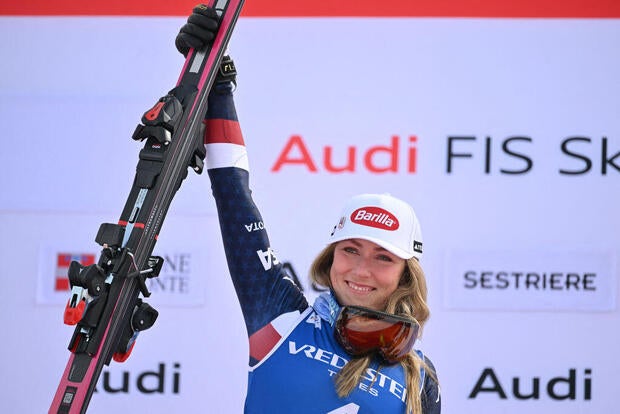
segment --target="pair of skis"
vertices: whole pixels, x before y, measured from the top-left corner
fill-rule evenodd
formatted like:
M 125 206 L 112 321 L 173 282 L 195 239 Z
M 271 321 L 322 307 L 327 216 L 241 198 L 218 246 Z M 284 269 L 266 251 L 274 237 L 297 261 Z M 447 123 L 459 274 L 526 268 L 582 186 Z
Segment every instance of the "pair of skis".
M 207 6 L 216 8 L 220 21 L 218 31 L 212 45 L 203 50 L 190 49 L 176 86 L 143 116 L 133 135 L 133 139 L 146 142 L 140 153 L 132 188 L 117 224 L 105 223 L 101 225 L 95 240 L 102 248 L 98 262 L 89 266 L 72 261 L 68 274 L 72 291 L 64 315 L 65 324 L 76 325 L 69 347 L 71 353 L 48 413 L 85 413 L 104 365 L 109 365 L 112 359 L 121 363 L 129 356 L 139 332 L 152 326 L 158 315 L 157 311 L 141 299 L 150 295 L 145 282 L 147 278 L 156 277 L 163 264 L 163 258 L 152 255 L 160 230 L 174 196 L 191 168 L 201 174 L 204 164 L 205 151 L 200 130 L 207 108 L 208 95 L 219 71 L 235 71 L 232 63 L 223 61 L 226 48 L 243 5 L 243 0 L 211 0 Z

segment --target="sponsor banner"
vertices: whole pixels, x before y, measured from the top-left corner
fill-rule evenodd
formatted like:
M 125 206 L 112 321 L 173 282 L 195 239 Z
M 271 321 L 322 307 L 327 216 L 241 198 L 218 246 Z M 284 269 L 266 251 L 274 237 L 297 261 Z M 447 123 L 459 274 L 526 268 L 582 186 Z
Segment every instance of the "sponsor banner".
M 444 304 L 447 308 L 464 310 L 533 311 L 610 311 L 616 309 L 616 292 L 617 276 L 614 253 L 602 251 L 487 251 L 453 250 L 448 253 L 445 263 L 444 284 Z
M 616 134 L 605 134 L 601 136 L 580 134 L 566 134 L 560 137 L 554 131 L 551 136 L 542 137 L 534 134 L 509 134 L 505 137 L 479 136 L 464 134 L 452 134 L 447 137 L 446 148 L 445 173 L 452 175 L 488 175 L 521 176 L 539 171 L 548 176 L 555 175 L 566 177 L 587 175 L 598 176 L 615 175 L 620 172 L 620 147 Z
M 354 16 L 362 17 L 397 16 L 452 17 L 620 17 L 620 5 L 613 0 L 576 0 L 560 2 L 549 0 L 524 0 L 517 2 L 500 2 L 492 0 L 444 0 L 439 2 L 431 0 L 393 0 L 385 2 L 378 7 L 376 2 L 369 0 L 344 0 L 336 2 L 328 1 L 319 2 L 307 0 L 255 0 L 247 1 L 243 11 L 243 16 L 278 17 Z M 198 2 L 190 0 L 181 0 L 173 2 L 162 0 L 149 1 L 141 0 L 128 1 L 122 0 L 111 0 L 104 2 L 78 2 L 70 0 L 58 0 L 51 2 L 40 0 L 28 0 L 17 2 L 4 2 L 0 7 L 0 14 L 17 15 L 145 15 L 153 16 L 162 15 L 186 15 Z
M 554 130 L 553 137 L 519 134 L 508 134 L 504 137 L 500 136 L 461 134 L 451 134 L 446 136 L 444 141 L 438 139 L 432 144 L 442 151 L 435 153 L 432 165 L 435 172 L 456 176 L 468 175 L 523 176 L 537 171 L 546 175 L 571 176 L 591 175 L 605 176 L 620 173 L 620 148 L 617 137 L 613 133 L 600 136 L 577 134 L 558 135 Z M 270 170 L 274 174 L 287 173 L 295 169 L 310 173 L 347 174 L 365 171 L 374 174 L 397 173 L 411 175 L 418 173 L 418 141 L 424 142 L 428 137 L 411 134 L 406 137 L 395 134 L 386 139 L 382 137 L 374 138 L 374 145 L 368 147 L 330 144 L 317 151 L 314 137 L 309 139 L 294 133 L 287 140 L 274 158 Z
M 547 400 L 551 401 L 576 400 L 590 401 L 592 397 L 592 369 L 588 367 L 582 369 L 570 367 L 560 375 L 545 379 L 535 375 L 531 378 L 518 376 L 507 378 L 499 368 L 485 367 L 481 372 L 469 394 L 467 399 L 488 398 L 526 400 Z
M 214 216 L 202 216 L 182 217 L 172 215 L 166 219 L 163 237 L 157 242 L 153 255 L 164 257 L 164 264 L 158 277 L 146 280 L 147 287 L 155 297 L 158 304 L 169 306 L 196 306 L 204 304 L 207 281 L 204 264 L 209 262 L 212 254 L 223 254 L 219 240 L 211 236 L 219 233 L 219 228 Z M 71 261 L 77 261 L 86 266 L 96 263 L 101 249 L 96 243 L 71 243 L 67 241 L 55 240 L 51 238 L 40 244 L 38 262 L 37 303 L 47 305 L 64 305 L 69 298 L 70 288 L 67 273 Z M 88 226 L 79 226 L 74 229 L 76 239 L 88 240 L 87 234 L 96 234 L 97 226 L 97 217 L 83 218 L 93 224 Z M 54 220 L 49 220 L 49 215 L 32 218 L 31 222 L 44 220 L 48 223 L 57 223 L 58 227 L 73 220 L 71 216 L 58 214 Z M 221 271 L 226 275 L 225 265 L 220 258 L 216 261 L 221 264 Z M 61 228 L 53 228 L 50 234 L 57 234 Z
M 240 22 L 231 51 L 244 80 L 235 94 L 252 166 L 251 185 L 278 257 L 310 296 L 318 294 L 305 276 L 314 256 L 323 246 L 345 200 L 362 192 L 389 192 L 414 204 L 426 238 L 422 264 L 428 276 L 431 318 L 418 345 L 438 367 L 446 412 L 562 414 L 614 412 L 619 363 L 615 357 L 620 343 L 616 266 L 620 243 L 616 185 L 620 172 L 620 132 L 617 121 L 619 20 L 580 19 L 245 19 Z M 51 294 L 62 287 L 67 265 L 74 256 L 86 262 L 101 249 L 93 241 L 100 223 L 116 219 L 135 169 L 139 147 L 129 137 L 142 113 L 175 83 L 182 60 L 172 43 L 183 18 L 122 18 L 3 18 L 5 64 L 1 86 L 7 151 L 0 151 L 0 163 L 8 173 L 0 176 L 4 196 L 0 203 L 0 260 L 3 264 L 0 321 L 4 331 L 2 367 L 12 379 L 0 394 L 13 412 L 42 412 L 47 409 L 68 355 L 66 347 L 74 328 L 62 324 L 62 311 L 69 292 Z M 141 334 L 130 360 L 112 366 L 92 404 L 92 412 L 183 412 L 207 405 L 212 412 L 242 412 L 247 374 L 247 337 L 222 250 L 207 176 L 190 174 L 176 196 L 154 253 L 167 258 L 166 284 L 153 286 L 149 303 L 160 311 L 155 327 Z M 480 272 L 525 271 L 547 275 L 545 289 L 534 299 L 536 276 L 530 276 L 530 290 L 481 287 L 489 283 Z M 537 249 L 546 249 L 488 262 L 489 250 Z M 454 255 L 447 264 L 442 249 L 467 245 L 477 250 Z M 465 270 L 478 271 L 476 289 L 465 289 Z M 276 263 L 272 249 L 257 253 L 266 269 Z M 287 55 L 285 71 L 273 71 L 273 57 Z M 115 3 L 72 2 L 79 7 L 106 7 Z M 33 388 L 32 372 L 37 372 L 36 392 L 25 400 L 23 390 Z M 204 305 L 182 306 L 199 302 L 200 283 L 204 283 Z M 62 9 L 62 2 L 46 2 L 46 8 Z M 595 249 L 593 255 L 577 251 L 580 245 Z M 247 223 L 249 232 L 264 226 L 259 223 Z M 540 397 L 524 399 L 538 386 Z M 549 255 L 546 246 L 567 250 Z M 256 38 L 271 40 L 256 47 Z M 531 312 L 543 308 L 561 312 Z M 453 269 L 439 280 L 449 264 Z

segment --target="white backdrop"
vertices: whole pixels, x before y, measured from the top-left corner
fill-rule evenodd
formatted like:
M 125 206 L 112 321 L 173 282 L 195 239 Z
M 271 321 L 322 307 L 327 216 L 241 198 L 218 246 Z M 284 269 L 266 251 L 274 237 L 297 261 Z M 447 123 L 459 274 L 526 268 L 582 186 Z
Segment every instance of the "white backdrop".
M 344 199 L 359 192 L 390 192 L 413 203 L 423 225 L 431 317 L 420 345 L 439 369 L 445 413 L 612 413 L 620 386 L 618 287 L 620 156 L 620 103 L 620 22 L 615 19 L 503 19 L 345 18 L 307 19 L 241 18 L 229 47 L 240 73 L 236 102 L 251 158 L 252 186 L 280 259 L 291 263 L 310 297 L 314 297 L 305 275 L 311 259 L 323 244 Z M 0 117 L 2 128 L 0 158 L 0 255 L 2 286 L 0 293 L 1 363 L 6 378 L 0 397 L 11 412 L 43 412 L 49 405 L 68 356 L 66 348 L 73 329 L 61 324 L 67 293 L 54 291 L 59 253 L 98 254 L 94 238 L 100 222 L 115 222 L 125 201 L 141 146 L 129 138 L 142 113 L 175 84 L 183 61 L 172 42 L 184 18 L 0 17 Z M 88 412 L 242 412 L 245 388 L 247 352 L 245 329 L 227 273 L 207 177 L 190 174 L 174 201 L 155 251 L 169 259 L 161 284 L 148 301 L 161 312 L 155 327 L 142 333 L 129 361 L 108 367 Z M 324 149 L 331 148 L 333 166 L 344 166 L 348 147 L 355 148 L 354 172 L 334 173 L 325 166 Z M 307 149 L 306 164 L 276 161 L 299 159 Z M 534 392 L 533 383 L 540 384 L 536 398 L 518 399 Z M 371 169 L 394 166 L 393 171 L 381 173 Z M 308 170 L 310 159 L 318 171 Z

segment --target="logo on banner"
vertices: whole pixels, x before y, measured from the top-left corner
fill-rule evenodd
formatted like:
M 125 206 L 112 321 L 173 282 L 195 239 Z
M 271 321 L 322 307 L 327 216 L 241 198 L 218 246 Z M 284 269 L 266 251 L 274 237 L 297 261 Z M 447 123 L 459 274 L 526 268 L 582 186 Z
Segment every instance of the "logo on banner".
M 476 170 L 488 175 L 496 173 L 510 175 L 521 175 L 529 173 L 535 167 L 534 156 L 534 138 L 527 136 L 510 136 L 505 138 L 481 137 L 462 135 L 464 136 L 447 136 L 447 149 L 446 170 L 447 174 L 454 174 L 474 166 Z M 559 175 L 574 175 L 595 174 L 606 175 L 620 172 L 620 151 L 618 147 L 613 147 L 612 140 L 604 136 L 599 139 L 580 136 L 569 136 L 560 140 L 558 154 L 559 164 L 554 166 Z
M 607 311 L 616 309 L 616 284 L 615 257 L 610 252 L 529 251 L 483 251 L 455 250 L 449 254 L 445 263 L 445 280 L 444 301 L 447 307 L 456 309 L 521 311 L 526 310 L 562 311 Z
M 94 264 L 96 261 L 96 255 L 91 253 L 57 253 L 56 260 L 54 291 L 70 291 L 70 286 L 68 276 L 68 270 L 71 262 L 76 261 L 80 263 L 84 266 L 88 266 Z
M 570 368 L 567 374 L 547 379 L 536 376 L 529 378 L 514 377 L 509 379 L 501 379 L 493 368 L 487 367 L 481 373 L 468 397 L 470 399 L 480 398 L 485 395 L 497 397 L 504 400 L 512 397 L 519 400 L 539 400 L 545 397 L 554 400 L 592 400 L 592 369 L 586 367 L 582 372 L 575 368 Z
M 392 173 L 405 172 L 411 174 L 416 173 L 417 167 L 417 135 L 409 136 L 408 143 L 398 135 L 393 135 L 387 144 L 377 145 L 366 148 L 351 146 L 344 148 L 335 148 L 331 146 L 326 146 L 319 152 L 313 153 L 307 145 L 301 135 L 292 135 L 287 142 L 272 166 L 271 171 L 277 173 L 286 168 L 301 168 L 309 172 L 315 173 L 321 171 L 338 174 L 343 173 L 355 173 L 361 171 L 366 171 L 372 173 Z
M 376 174 L 404 172 L 410 174 L 416 173 L 418 153 L 417 147 L 418 137 L 411 134 L 407 140 L 397 135 L 393 135 L 388 142 L 368 147 L 352 146 L 337 148 L 329 145 L 314 153 L 301 135 L 291 135 L 271 167 L 271 172 L 278 173 L 285 169 L 300 168 L 308 172 L 315 173 L 321 171 L 334 174 L 353 173 L 364 171 Z M 516 135 L 498 138 L 489 136 L 481 137 L 466 135 L 448 135 L 446 145 L 445 171 L 449 174 L 455 174 L 474 169 L 485 174 L 523 175 L 531 172 L 539 161 L 535 161 L 535 139 L 530 136 Z M 604 136 L 599 139 L 585 136 L 568 136 L 560 139 L 558 147 L 557 164 L 553 166 L 559 175 L 575 175 L 594 174 L 607 175 L 615 172 L 620 174 L 620 150 L 609 137 Z M 550 162 L 545 156 L 545 162 Z
M 163 293 L 170 296 L 181 295 L 190 295 L 192 287 L 192 254 L 188 252 L 183 252 L 179 253 L 170 253 L 162 254 L 164 261 L 161 271 L 158 277 L 147 279 L 147 286 L 151 292 Z
M 324 146 L 320 151 L 310 149 L 301 135 L 291 135 L 271 167 L 271 172 L 278 173 L 285 169 L 300 168 L 308 172 L 315 173 L 320 171 L 335 174 L 360 172 L 364 171 L 376 174 L 401 172 L 409 174 L 417 173 L 417 135 L 410 135 L 407 139 L 403 139 L 398 135 L 394 135 L 386 142 L 367 147 L 353 145 L 344 147 Z M 446 142 L 445 172 L 449 174 L 456 174 L 474 170 L 485 174 L 522 175 L 530 173 L 541 160 L 536 160 L 535 140 L 532 136 L 517 135 L 502 137 L 459 135 L 449 135 Z M 552 165 L 558 174 L 568 176 L 591 174 L 607 175 L 620 172 L 620 150 L 611 138 L 604 136 L 597 138 L 582 136 L 566 136 L 559 140 L 556 165 Z M 548 157 L 543 161 L 549 163 Z
M 184 252 L 176 252 L 154 253 L 164 258 L 164 263 L 158 277 L 146 279 L 147 288 L 158 297 L 158 304 L 177 306 L 194 306 L 204 304 L 204 278 L 194 275 L 193 258 L 201 255 L 188 251 Z M 37 298 L 39 303 L 63 305 L 66 303 L 70 289 L 68 271 L 71 261 L 77 261 L 85 267 L 97 263 L 98 255 L 92 252 L 64 249 L 56 249 L 52 247 L 42 247 L 40 255 Z
M 366 207 L 363 207 L 356 210 L 351 214 L 351 221 L 359 225 L 372 227 L 384 230 L 393 231 L 397 230 L 399 227 L 399 223 L 397 218 L 393 214 L 386 210 L 379 207 L 370 206 Z
M 181 365 L 177 362 L 170 364 L 163 362 L 159 362 L 156 369 L 139 372 L 124 371 L 122 372 L 106 370 L 103 371 L 95 392 L 99 391 L 111 394 L 129 394 L 133 393 L 150 394 L 180 394 L 181 390 L 180 386 L 181 382 Z

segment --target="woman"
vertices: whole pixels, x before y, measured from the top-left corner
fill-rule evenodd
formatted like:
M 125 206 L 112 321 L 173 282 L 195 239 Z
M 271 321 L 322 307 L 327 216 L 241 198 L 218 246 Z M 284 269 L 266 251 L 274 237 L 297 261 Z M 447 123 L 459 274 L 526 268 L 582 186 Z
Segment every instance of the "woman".
M 251 197 L 247 154 L 237 119 L 230 80 L 219 78 L 210 95 L 205 132 L 208 171 L 217 208 L 228 265 L 244 316 L 249 338 L 249 374 L 245 413 L 411 413 L 436 414 L 440 412 L 439 388 L 431 361 L 419 351 L 411 350 L 417 334 L 428 318 L 425 278 L 418 261 L 422 253 L 421 235 L 418 221 L 412 208 L 404 202 L 387 194 L 366 194 L 354 197 L 347 203 L 330 236 L 327 247 L 316 257 L 311 269 L 312 280 L 328 289 L 310 307 L 303 294 L 288 276 L 273 253 L 259 212 Z M 184 54 L 191 47 L 199 49 L 212 40 L 218 24 L 213 11 L 203 6 L 196 8 L 176 39 L 177 48 Z

